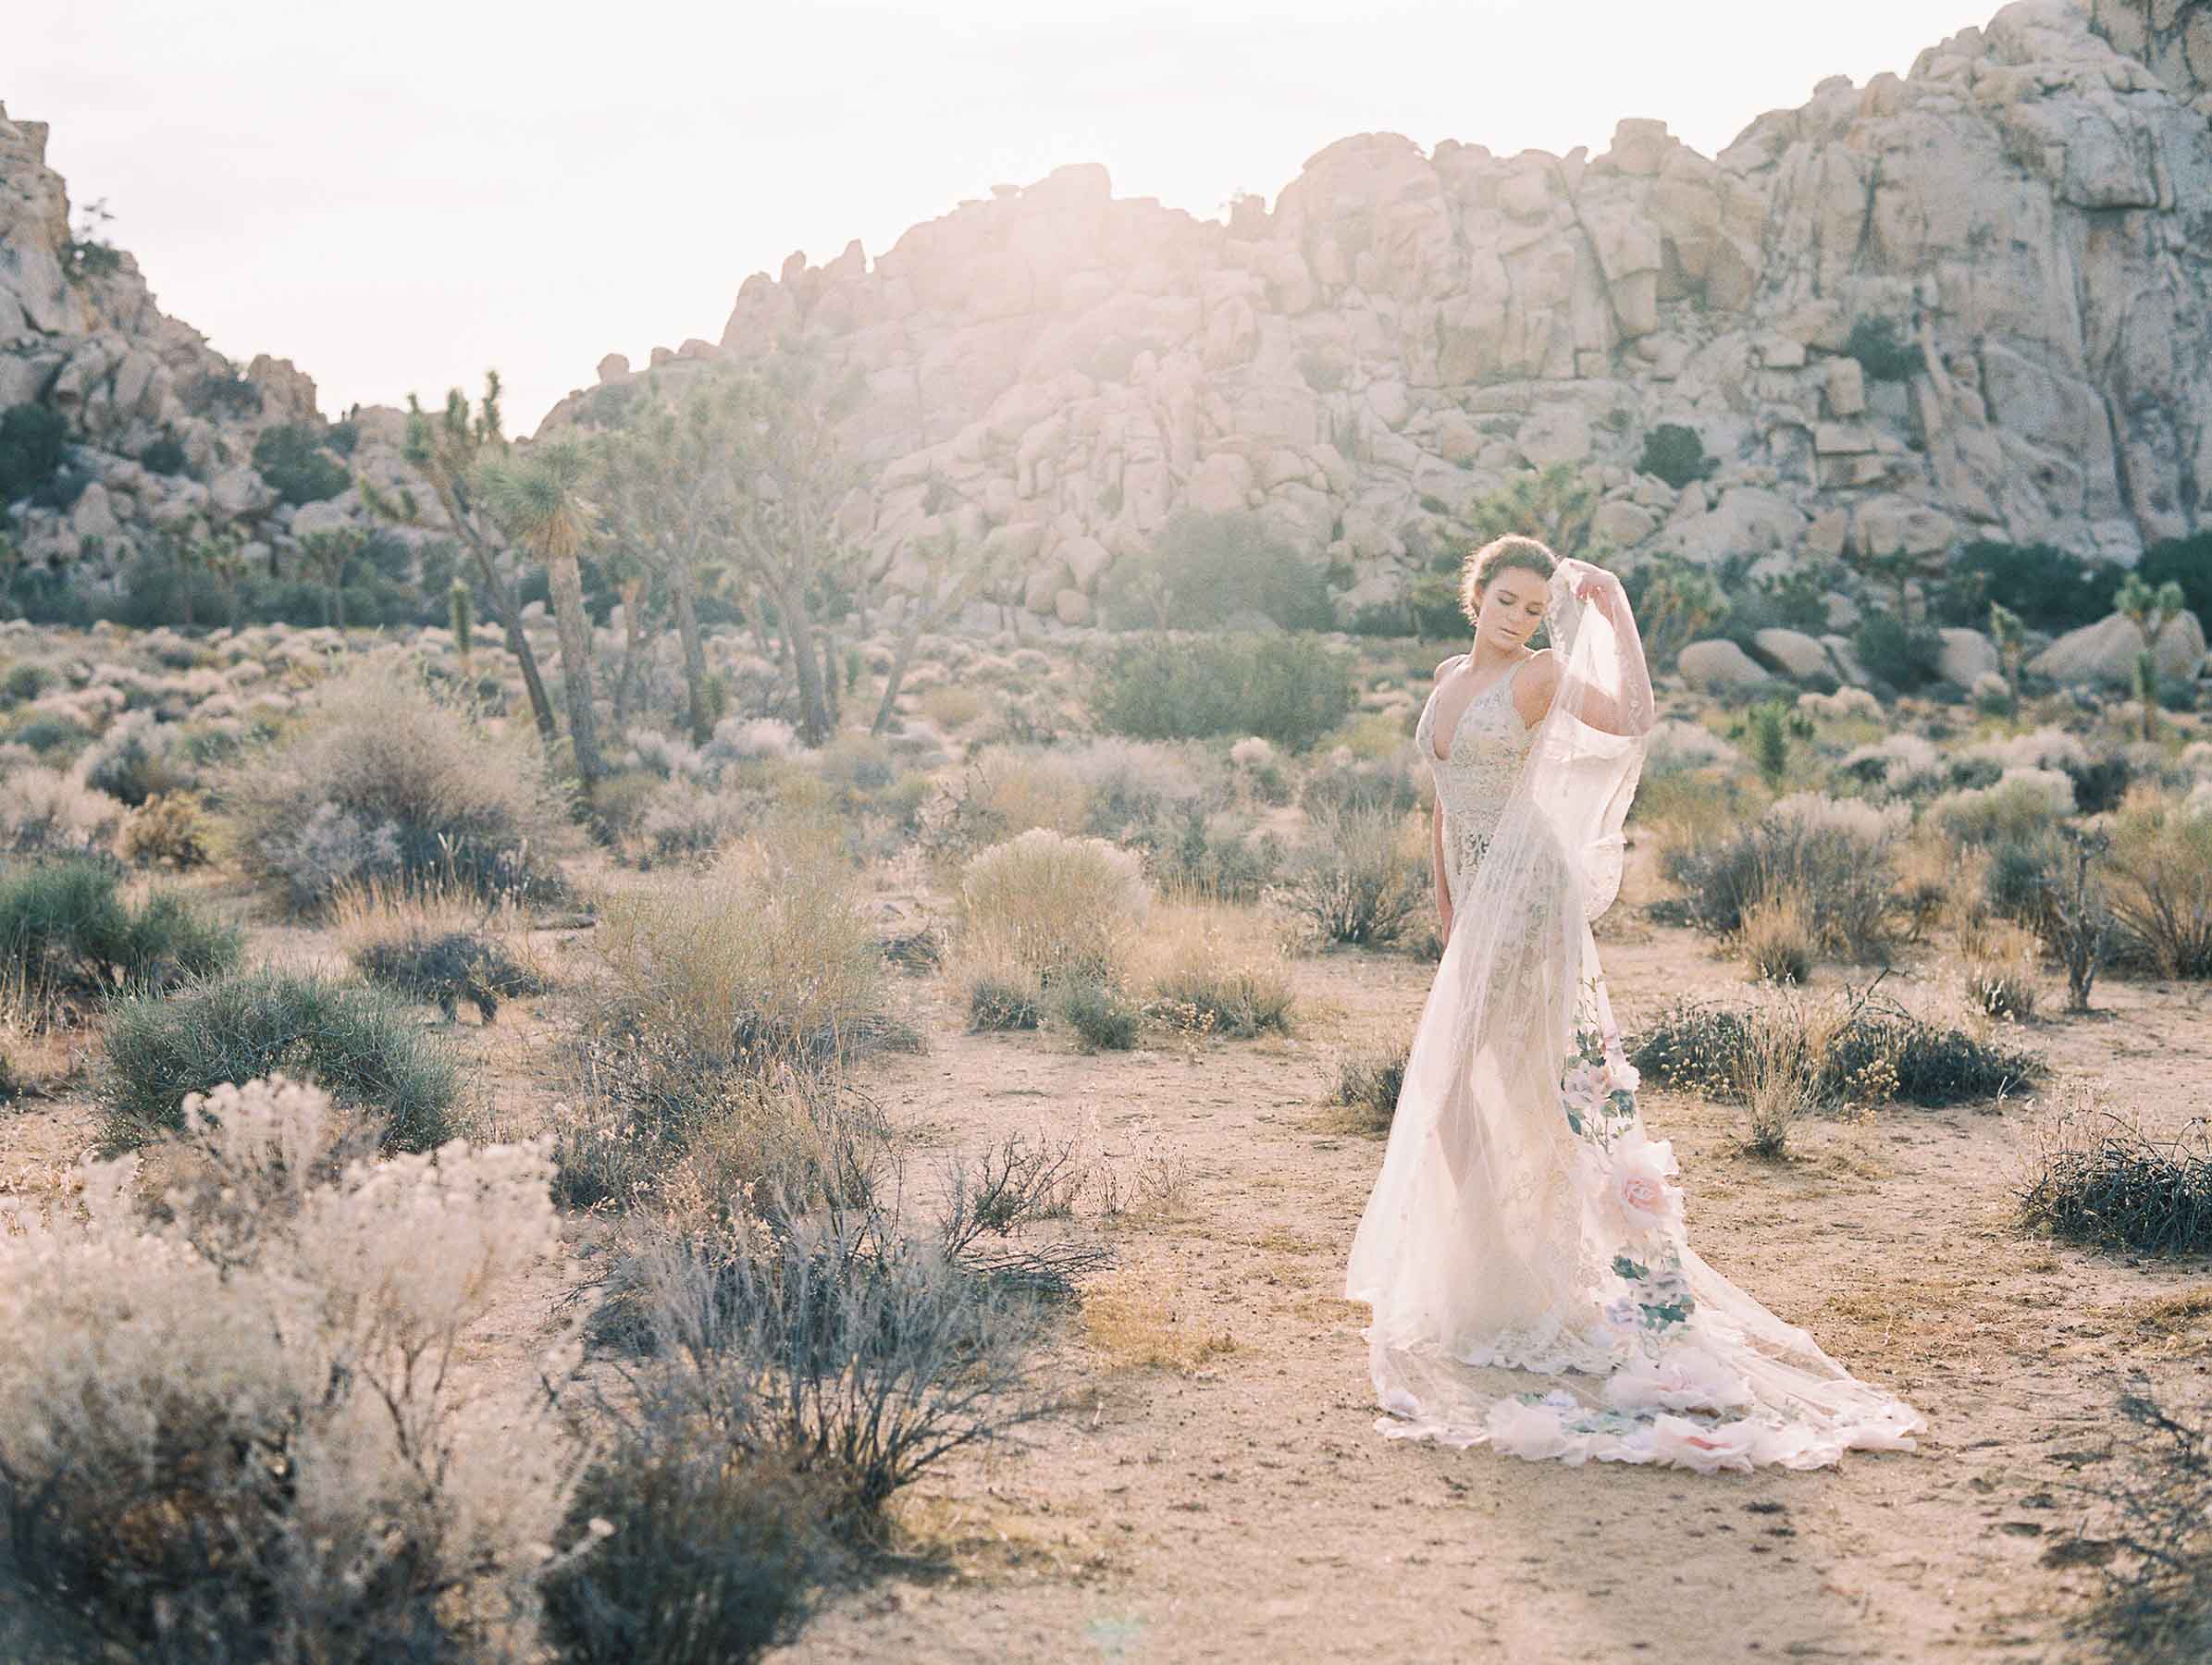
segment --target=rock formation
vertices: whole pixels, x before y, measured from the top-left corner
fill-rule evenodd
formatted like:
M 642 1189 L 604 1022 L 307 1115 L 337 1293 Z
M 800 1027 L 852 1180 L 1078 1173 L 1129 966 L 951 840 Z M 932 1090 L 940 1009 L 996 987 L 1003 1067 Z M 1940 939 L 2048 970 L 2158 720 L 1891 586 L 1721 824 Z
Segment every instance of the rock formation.
M 798 255 L 744 282 L 721 339 L 655 350 L 644 367 L 612 353 L 545 426 L 591 425 L 650 375 L 665 388 L 797 335 L 866 383 L 851 438 L 877 466 L 875 489 L 847 518 L 888 593 L 921 584 L 921 540 L 943 530 L 1016 566 L 1022 602 L 1042 619 L 1084 623 L 1099 582 L 1182 507 L 1254 512 L 1332 569 L 1341 617 L 1401 598 L 1414 571 L 1452 544 L 1459 512 L 1527 469 L 1566 464 L 1600 491 L 1595 532 L 1619 558 L 1915 560 L 1935 564 L 1970 538 L 2048 542 L 2124 561 L 2212 516 L 2212 0 L 2026 0 L 1921 54 L 1908 76 L 1823 81 L 1806 106 L 1763 115 L 1717 157 L 1699 156 L 1650 120 L 1622 121 L 1603 154 L 1499 155 L 1449 140 L 1430 153 L 1387 132 L 1349 137 L 1315 154 L 1268 207 L 1248 197 L 1219 222 L 1113 194 L 1103 167 L 1074 166 L 913 228 L 872 262 L 856 241 L 822 266 Z M 129 255 L 104 277 L 76 268 L 61 181 L 43 163 L 44 128 L 0 116 L 0 406 L 37 401 L 64 413 L 95 484 L 66 510 L 14 505 L 15 536 L 34 559 L 113 558 L 161 526 L 197 514 L 279 547 L 303 527 L 360 520 L 355 494 L 294 512 L 247 465 L 255 432 L 277 419 L 319 426 L 312 382 L 280 359 L 245 367 L 257 412 L 215 398 L 237 373 L 192 330 L 160 313 Z M 354 467 L 403 485 L 398 412 L 365 413 Z M 1693 433 L 1692 467 L 1649 471 L 1647 445 L 1668 427 Z M 181 444 L 190 475 L 156 475 L 136 459 L 163 436 Z M 1843 640 L 1782 634 L 1761 652 L 1782 664 Z
M 1501 155 L 1447 141 L 1430 154 L 1390 133 L 1349 137 L 1315 154 L 1267 211 L 1249 198 L 1222 224 L 1111 193 L 1102 167 L 1075 166 L 912 228 L 871 264 L 856 242 L 821 267 L 798 256 L 744 283 L 721 341 L 653 355 L 664 383 L 715 357 L 746 357 L 796 333 L 865 377 L 870 396 L 854 438 L 883 468 L 867 530 L 874 573 L 895 591 L 919 579 L 916 540 L 945 526 L 1019 556 L 1033 612 L 1080 618 L 1103 571 L 1145 545 L 1178 506 L 1254 510 L 1349 577 L 1342 608 L 1391 598 L 1465 504 L 1529 467 L 1571 463 L 1602 489 L 1598 533 L 1624 555 L 1942 557 L 1968 538 L 2048 542 L 2125 561 L 2212 513 L 2212 2 L 2026 0 L 1922 53 L 1908 76 L 1823 81 L 1805 107 L 1764 115 L 1717 157 L 1699 156 L 1652 121 L 1623 121 L 1604 154 Z M 1668 423 L 1696 433 L 1712 470 L 1678 487 L 1639 469 L 1648 435 Z M 551 424 L 591 420 L 590 391 L 556 409 Z M 614 357 L 599 365 L 603 387 L 642 376 Z

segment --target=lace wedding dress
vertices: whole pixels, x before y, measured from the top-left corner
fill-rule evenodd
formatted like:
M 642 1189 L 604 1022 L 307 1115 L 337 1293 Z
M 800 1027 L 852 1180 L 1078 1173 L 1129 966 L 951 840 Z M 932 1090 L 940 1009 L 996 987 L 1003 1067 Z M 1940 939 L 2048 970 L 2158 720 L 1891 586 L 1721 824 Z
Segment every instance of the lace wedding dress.
M 1440 798 L 1453 928 L 1415 1033 L 1381 1172 L 1353 1241 L 1345 1294 L 1372 1307 L 1370 1362 L 1387 1435 L 1493 1447 L 1522 1458 L 1672 1463 L 1701 1470 L 1827 1465 L 1847 1449 L 1909 1449 L 1923 1420 L 1909 1404 L 1851 1376 L 1811 1339 L 1713 1271 L 1686 1245 L 1671 1148 L 1646 1136 L 1637 1104 L 1637 1079 L 1613 1023 L 1589 926 L 1618 893 L 1624 820 L 1654 713 L 1639 640 L 1624 599 L 1608 613 L 1576 599 L 1573 582 L 1595 569 L 1569 561 L 1552 579 L 1548 623 L 1562 669 L 1553 706 L 1533 732 L 1519 718 L 1508 675 L 1473 697 L 1439 754 L 1434 695 L 1415 727 Z

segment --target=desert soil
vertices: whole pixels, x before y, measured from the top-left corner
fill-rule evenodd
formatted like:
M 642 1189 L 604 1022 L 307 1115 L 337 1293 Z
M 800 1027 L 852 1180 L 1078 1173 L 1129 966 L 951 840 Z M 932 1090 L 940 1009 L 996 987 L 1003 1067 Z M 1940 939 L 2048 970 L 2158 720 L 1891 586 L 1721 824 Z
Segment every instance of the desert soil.
M 1782 1163 L 1743 1154 L 1741 1111 L 1647 1089 L 1646 1121 L 1676 1147 L 1699 1251 L 1860 1374 L 1901 1389 L 1932 1424 L 1917 1455 L 1850 1455 L 1837 1470 L 1711 1476 L 1601 1464 L 1581 1469 L 1387 1440 L 1376 1431 L 1358 1308 L 1338 1299 L 1345 1253 L 1384 1148 L 1321 1107 L 1341 1055 L 1408 1034 L 1432 968 L 1405 957 L 1345 952 L 1295 962 L 1303 1020 L 1292 1038 L 1084 1054 L 1053 1035 L 966 1035 L 929 979 L 908 982 L 932 1032 L 927 1052 L 871 1062 L 865 1079 L 924 1157 L 1018 1134 L 1082 1137 L 1094 1159 L 1182 1176 L 1171 1206 L 1109 1229 L 1116 1263 L 1101 1286 L 1156 1333 L 1149 1349 L 1071 1321 L 1057 1363 L 1076 1385 L 1070 1411 L 934 1472 L 899 1507 L 903 1549 L 884 1575 L 834 1599 L 778 1661 L 1054 1659 L 1636 1661 L 2037 1659 L 2080 1657 L 2061 1631 L 2095 1578 L 2052 1552 L 2076 1536 L 2119 1386 L 2132 1372 L 2197 1400 L 2212 1351 L 2202 1317 L 2177 1331 L 2146 1316 L 2158 1298 L 2206 1286 L 2206 1268 L 2057 1246 L 2019 1227 L 2015 1199 L 2030 1129 L 2061 1091 L 2092 1087 L 2109 1104 L 2169 1120 L 2212 1097 L 2212 1017 L 2206 985 L 2100 984 L 2093 1018 L 2055 1018 L 2007 1033 L 2052 1065 L 2052 1080 L 2031 1098 L 1940 1112 L 1894 1106 L 1867 1120 L 1801 1123 Z M 1740 996 L 1744 973 L 1689 932 L 1649 926 L 1625 903 L 1600 935 L 1614 1005 L 1630 1034 L 1676 995 Z M 457 1030 L 496 1124 L 528 1122 L 557 1096 L 558 998 Z M 27 1061 L 55 1090 L 0 1110 L 0 1185 L 37 1186 L 89 1146 L 94 1119 L 63 1042 Z M 559 1297 L 590 1270 L 578 1259 L 518 1290 L 476 1350 L 485 1365 L 532 1359 L 578 1312 Z M 308 933 L 256 927 L 252 951 L 298 967 L 336 958 Z M 1946 975 L 1933 956 L 1891 982 L 1930 995 Z M 548 937 L 556 962 L 580 946 Z

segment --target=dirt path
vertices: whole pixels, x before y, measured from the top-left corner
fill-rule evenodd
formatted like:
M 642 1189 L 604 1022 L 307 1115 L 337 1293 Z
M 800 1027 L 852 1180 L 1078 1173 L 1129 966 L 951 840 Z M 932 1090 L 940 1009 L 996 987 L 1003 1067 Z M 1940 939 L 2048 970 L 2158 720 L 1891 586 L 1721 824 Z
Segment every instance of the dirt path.
M 1014 1131 L 1095 1132 L 1106 1153 L 1180 1152 L 1193 1169 L 1184 1215 L 1124 1238 L 1117 1285 L 1159 1291 L 1194 1334 L 1230 1334 L 1236 1347 L 1183 1368 L 1124 1367 L 1083 1350 L 1094 1384 L 1080 1414 L 1032 1432 L 1025 1450 L 969 1462 L 929 1483 L 915 1513 L 952 1552 L 956 1574 L 884 1584 L 831 1610 L 783 1657 L 791 1660 L 1141 1659 L 1871 1660 L 2044 1657 L 2076 1574 L 2041 1564 L 2081 1513 L 2065 1488 L 2107 1426 L 2119 1366 L 2136 1357 L 2169 1379 L 2202 1371 L 2186 1358 L 2148 1358 L 2126 1306 L 2190 1278 L 2050 1246 L 2014 1229 L 2010 1203 L 2029 1109 L 1888 1112 L 1872 1125 L 1810 1124 L 1781 1167 L 1737 1154 L 1736 1114 L 1663 1092 L 1644 1095 L 1654 1132 L 1676 1141 L 1701 1252 L 1863 1374 L 1896 1385 L 1925 1410 L 1934 1429 L 1919 1456 L 1853 1457 L 1838 1471 L 1703 1478 L 1664 1471 L 1534 1464 L 1384 1440 L 1377 1434 L 1359 1329 L 1366 1311 L 1333 1299 L 1381 1143 L 1318 1130 L 1314 1107 L 1337 1052 L 1408 1028 L 1430 972 L 1403 960 L 1348 955 L 1299 967 L 1311 1018 L 1297 1040 L 1086 1057 L 1043 1039 L 954 1035 L 882 1073 L 886 1102 L 933 1139 L 970 1144 Z M 2025 1037 L 2069 1078 L 2099 1076 L 2116 1099 L 2212 1083 L 2212 1034 L 2203 990 L 2113 987 L 2107 1018 L 2040 1026 Z M 1678 992 L 1728 993 L 1740 976 L 1687 933 L 1662 931 L 1604 945 L 1614 998 L 1629 1029 Z

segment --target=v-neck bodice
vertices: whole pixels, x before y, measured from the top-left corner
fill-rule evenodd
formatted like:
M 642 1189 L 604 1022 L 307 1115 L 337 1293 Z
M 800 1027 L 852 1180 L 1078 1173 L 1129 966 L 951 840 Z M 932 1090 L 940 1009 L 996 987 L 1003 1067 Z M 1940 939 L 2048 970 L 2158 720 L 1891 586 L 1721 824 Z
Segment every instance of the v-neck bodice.
M 1436 751 L 1437 692 L 1433 691 L 1417 722 L 1415 736 L 1430 769 L 1443 810 L 1448 885 L 1454 901 L 1494 832 L 1516 783 L 1534 732 L 1522 721 L 1510 693 L 1516 666 L 1470 698 L 1459 716 L 1443 757 Z

